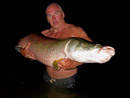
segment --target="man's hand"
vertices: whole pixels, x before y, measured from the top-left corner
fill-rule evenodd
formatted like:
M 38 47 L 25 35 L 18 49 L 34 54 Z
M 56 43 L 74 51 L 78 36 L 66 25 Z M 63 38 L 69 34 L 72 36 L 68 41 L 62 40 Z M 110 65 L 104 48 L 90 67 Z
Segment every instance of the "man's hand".
M 30 42 L 24 47 L 26 48 L 21 48 L 20 51 L 23 56 L 32 60 L 36 60 L 35 59 L 33 55 L 33 54 L 30 53 L 28 49 L 30 47 L 31 43 Z
M 82 63 L 71 60 L 67 58 L 65 58 L 58 61 L 58 66 L 65 69 L 71 69 L 75 68 L 80 65 L 82 64 Z
M 41 32 L 43 35 L 47 35 L 50 30 L 45 30 Z

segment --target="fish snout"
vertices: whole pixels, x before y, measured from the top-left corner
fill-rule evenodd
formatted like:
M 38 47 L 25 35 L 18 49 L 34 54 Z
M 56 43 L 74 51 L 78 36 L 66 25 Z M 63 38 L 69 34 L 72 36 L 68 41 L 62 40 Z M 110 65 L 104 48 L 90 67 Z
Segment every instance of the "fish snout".
M 105 46 L 100 50 L 104 50 L 105 51 L 112 56 L 116 55 L 115 54 L 115 49 L 113 47 L 109 46 Z
M 100 50 L 99 48 L 100 57 L 101 55 L 100 59 L 101 58 L 99 61 L 99 63 L 104 63 L 108 62 L 111 58 L 111 57 L 115 55 L 115 49 L 113 47 L 109 46 L 106 46 L 102 47 Z

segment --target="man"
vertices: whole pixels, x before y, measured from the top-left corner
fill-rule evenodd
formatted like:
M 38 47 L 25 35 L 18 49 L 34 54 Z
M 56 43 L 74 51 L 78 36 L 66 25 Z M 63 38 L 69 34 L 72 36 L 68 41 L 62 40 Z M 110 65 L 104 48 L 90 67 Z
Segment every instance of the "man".
M 65 22 L 64 18 L 65 16 L 64 12 L 63 12 L 61 7 L 57 4 L 55 3 L 51 3 L 46 9 L 46 14 L 48 23 L 51 25 L 51 28 L 43 31 L 41 33 L 45 36 L 52 38 L 59 39 L 64 39 L 70 37 L 77 37 L 85 39 L 91 42 L 93 41 L 88 37 L 86 33 L 82 28 L 74 26 L 73 24 L 69 24 Z M 77 66 L 83 64 L 75 61 L 73 61 L 69 59 L 65 58 L 63 59 L 58 61 L 58 66 L 62 68 L 58 71 L 54 70 L 52 67 L 46 66 L 46 70 L 47 72 L 44 76 L 45 81 L 49 82 L 50 83 L 56 85 L 54 86 L 59 86 L 65 88 L 72 88 L 74 87 L 76 72 L 77 74 Z M 30 45 L 30 43 L 28 43 L 28 45 L 24 48 L 21 49 L 21 54 L 28 58 L 33 59 L 31 56 L 32 55 L 28 55 L 29 53 L 28 48 Z

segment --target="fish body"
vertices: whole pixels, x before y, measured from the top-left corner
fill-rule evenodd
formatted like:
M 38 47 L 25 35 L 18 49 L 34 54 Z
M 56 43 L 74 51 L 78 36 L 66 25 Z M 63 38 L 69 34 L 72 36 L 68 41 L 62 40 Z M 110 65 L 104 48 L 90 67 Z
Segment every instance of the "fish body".
M 26 45 L 30 42 L 31 44 L 28 49 L 29 53 L 34 55 L 32 56 L 38 61 L 44 64 L 49 66 L 54 67 L 55 63 L 55 61 L 64 58 L 68 58 L 75 61 L 85 63 L 104 63 L 110 60 L 111 57 L 115 55 L 115 51 L 113 47 L 107 46 L 105 46 L 98 44 L 91 43 L 83 39 L 79 38 L 75 38 L 59 39 L 55 39 L 44 37 L 43 35 L 39 34 L 30 34 L 21 39 L 16 47 L 16 51 L 18 46 L 23 48 L 27 46 Z

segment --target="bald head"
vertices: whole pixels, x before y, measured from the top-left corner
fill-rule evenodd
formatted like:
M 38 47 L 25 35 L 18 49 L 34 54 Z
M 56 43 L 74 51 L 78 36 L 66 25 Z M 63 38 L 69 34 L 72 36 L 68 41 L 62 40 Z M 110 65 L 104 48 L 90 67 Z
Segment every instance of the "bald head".
M 64 12 L 63 12 L 61 7 L 59 7 L 61 6 L 55 3 L 51 3 L 53 4 L 48 5 L 46 9 L 46 14 L 48 23 L 50 23 L 51 27 L 55 28 L 56 29 L 60 28 L 65 22 L 64 18 L 65 16 Z
M 51 3 L 51 4 L 47 6 L 46 11 L 46 15 L 48 11 L 53 10 L 58 10 L 62 12 L 62 10 L 61 6 L 56 3 Z

